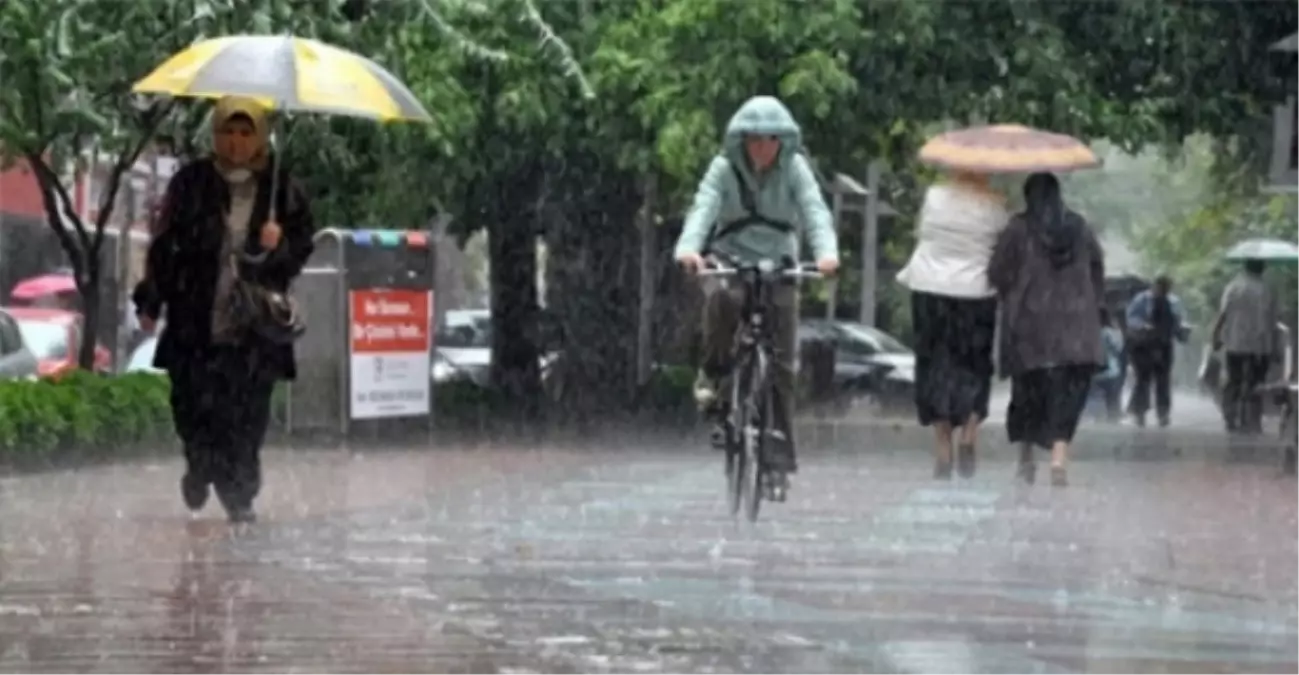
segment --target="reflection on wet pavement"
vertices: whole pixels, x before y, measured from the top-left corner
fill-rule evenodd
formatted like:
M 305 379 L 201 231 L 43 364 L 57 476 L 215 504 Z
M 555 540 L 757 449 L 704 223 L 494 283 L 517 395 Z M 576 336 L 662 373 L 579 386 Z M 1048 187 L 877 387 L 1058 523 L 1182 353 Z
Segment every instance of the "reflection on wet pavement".
M 1086 461 L 1075 464 L 1076 484 L 1064 489 L 1016 487 L 1006 462 L 989 457 L 974 480 L 943 485 L 930 482 L 924 450 L 808 453 L 788 504 L 768 508 L 756 526 L 737 526 L 722 509 L 720 460 L 716 455 L 644 442 L 614 453 L 492 448 L 351 456 L 338 453 L 272 454 L 260 524 L 235 529 L 210 512 L 195 520 L 182 513 L 175 491 L 176 463 L 139 464 L 0 479 L 0 671 L 260 672 L 265 671 L 574 672 L 1121 672 L 1296 671 L 1296 484 L 1264 466 L 1230 465 L 1205 459 L 1154 462 Z

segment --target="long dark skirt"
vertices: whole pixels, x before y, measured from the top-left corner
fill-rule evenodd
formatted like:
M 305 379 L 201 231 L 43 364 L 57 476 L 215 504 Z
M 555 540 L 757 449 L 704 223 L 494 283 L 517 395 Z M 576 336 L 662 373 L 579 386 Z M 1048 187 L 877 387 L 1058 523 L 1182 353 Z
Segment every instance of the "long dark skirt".
M 922 426 L 945 421 L 955 425 L 963 425 L 972 415 L 981 420 L 987 417 L 991 382 L 994 370 L 992 353 L 996 328 L 997 299 L 964 299 L 913 291 L 911 299 L 916 358 L 916 381 L 915 398 L 918 420 Z
M 261 482 L 260 451 L 270 420 L 270 410 L 274 380 L 247 350 L 232 346 L 212 346 L 186 356 L 181 364 L 168 370 L 172 382 L 171 403 L 175 428 L 183 443 L 188 472 L 213 486 L 226 508 L 248 508 L 259 491 Z
M 1026 442 L 1048 450 L 1057 441 L 1072 441 L 1086 404 L 1096 366 L 1067 365 L 1031 370 L 1012 378 L 1012 394 L 1007 416 L 1007 429 L 1011 443 Z

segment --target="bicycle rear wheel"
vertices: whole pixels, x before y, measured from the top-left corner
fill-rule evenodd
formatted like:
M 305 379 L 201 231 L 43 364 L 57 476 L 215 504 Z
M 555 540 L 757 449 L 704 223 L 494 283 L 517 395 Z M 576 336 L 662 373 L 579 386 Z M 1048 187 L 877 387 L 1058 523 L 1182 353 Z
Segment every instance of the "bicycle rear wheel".
M 762 437 L 761 420 L 747 415 L 748 419 L 742 434 L 742 451 L 739 455 L 741 460 L 740 489 L 746 518 L 751 522 L 755 522 L 758 517 L 762 499 L 760 454 Z
M 732 517 L 738 514 L 743 502 L 743 494 L 741 489 L 744 461 L 741 444 L 737 442 L 736 434 L 730 428 L 728 431 L 726 454 L 727 496 L 729 512 Z

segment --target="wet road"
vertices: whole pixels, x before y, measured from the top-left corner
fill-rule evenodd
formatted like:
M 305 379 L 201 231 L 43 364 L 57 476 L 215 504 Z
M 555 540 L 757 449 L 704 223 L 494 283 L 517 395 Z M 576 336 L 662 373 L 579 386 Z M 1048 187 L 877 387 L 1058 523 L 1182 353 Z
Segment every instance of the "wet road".
M 487 448 L 363 454 L 271 452 L 260 524 L 234 529 L 212 507 L 197 520 L 183 514 L 176 488 L 179 463 L 165 461 L 0 479 L 0 670 L 192 672 L 258 671 L 625 672 L 1296 672 L 1296 484 L 1267 464 L 1231 463 L 1207 451 L 1136 461 L 1107 452 L 1081 452 L 1068 489 L 1015 486 L 1008 451 L 989 452 L 975 479 L 939 485 L 928 479 L 930 460 L 906 435 L 838 430 L 812 435 L 789 504 L 767 507 L 757 526 L 737 526 L 723 512 L 720 459 L 683 441 L 623 441 L 602 450 Z

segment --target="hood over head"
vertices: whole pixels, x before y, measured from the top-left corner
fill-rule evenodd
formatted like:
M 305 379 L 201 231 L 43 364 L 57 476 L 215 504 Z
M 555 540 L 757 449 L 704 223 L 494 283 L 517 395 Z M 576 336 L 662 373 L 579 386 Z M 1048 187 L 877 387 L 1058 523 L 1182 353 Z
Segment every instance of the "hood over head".
M 1032 224 L 1034 234 L 1055 267 L 1062 267 L 1072 262 L 1079 241 L 1084 231 L 1083 222 L 1080 216 L 1066 208 L 1061 197 L 1059 181 L 1054 175 L 1047 173 L 1036 173 L 1029 177 L 1024 186 L 1026 213 Z
M 724 136 L 723 144 L 725 156 L 736 166 L 749 169 L 743 141 L 745 135 L 776 136 L 781 142 L 780 153 L 776 161 L 778 166 L 802 148 L 801 129 L 789 110 L 779 99 L 772 96 L 760 95 L 748 99 L 733 115 L 728 123 Z

